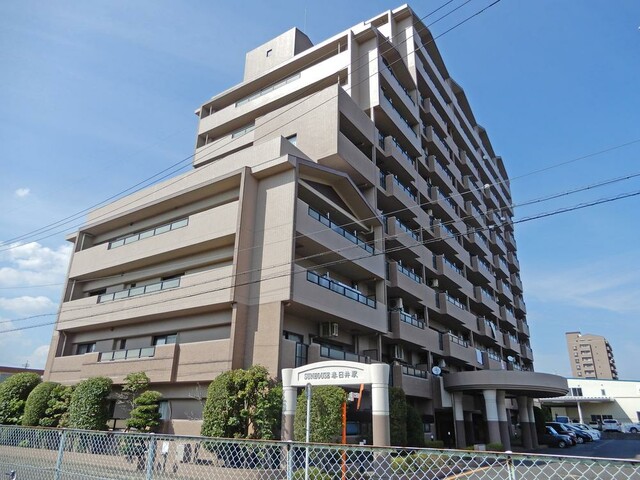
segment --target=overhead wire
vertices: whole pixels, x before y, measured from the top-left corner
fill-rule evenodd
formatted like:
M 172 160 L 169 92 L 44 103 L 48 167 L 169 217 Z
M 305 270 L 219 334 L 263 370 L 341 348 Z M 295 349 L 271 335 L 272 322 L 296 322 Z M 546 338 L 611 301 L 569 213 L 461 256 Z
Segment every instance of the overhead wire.
M 11 238 L 0 242 L 0 252 L 16 248 L 13 244 L 18 241 L 22 241 L 34 232 L 38 232 L 43 233 L 59 226 L 65 225 L 78 219 L 77 217 L 109 201 L 119 197 L 124 193 L 128 192 L 156 177 L 162 173 L 167 171 L 174 166 L 184 162 L 196 156 L 209 147 L 205 146 L 203 149 L 188 156 L 184 159 L 165 169 L 157 174 L 142 181 L 124 191 L 112 196 L 107 199 L 62 220 L 46 226 L 51 228 L 42 228 L 17 237 Z M 465 23 L 502 0 L 495 0 L 494 2 L 455 25 L 443 33 L 433 38 L 428 42 L 420 44 L 424 47 L 434 42 L 439 38 Z M 314 92 L 311 96 L 303 98 L 296 104 L 274 116 L 266 122 L 273 121 L 278 117 L 286 113 L 301 104 L 320 92 Z M 436 20 L 429 25 L 417 30 L 417 33 L 428 29 L 428 28 L 471 1 L 467 0 L 466 2 Z M 387 50 L 378 54 L 366 64 L 359 66 L 354 70 L 357 71 L 371 63 L 378 60 L 380 56 L 395 48 L 395 45 L 391 45 Z M 287 122 L 287 124 L 292 122 L 309 113 L 323 104 L 331 100 L 336 97 L 332 97 L 314 108 L 307 111 Z M 196 173 L 199 169 L 194 169 L 193 171 L 175 180 L 176 181 L 162 187 L 165 188 L 172 184 L 185 179 L 187 177 Z M 419 19 L 421 21 L 428 17 L 450 3 L 450 1 Z M 378 74 L 375 72 L 353 85 L 357 85 Z M 52 234 L 31 241 L 38 241 L 58 234 L 62 232 L 56 232 Z M 315 85 L 311 85 L 301 91 L 302 94 L 315 88 Z M 277 128 L 265 134 L 257 139 L 258 140 L 274 132 L 281 127 Z M 401 55 L 400 58 L 390 63 L 392 65 L 403 60 Z M 360 58 L 366 57 L 369 53 L 364 53 Z M 300 67 L 300 71 L 305 69 L 307 65 Z M 398 44 L 404 43 L 409 39 L 407 38 Z M 201 166 L 200 168 L 205 168 L 212 164 Z M 161 178 L 166 178 L 174 173 L 171 173 Z M 77 228 L 83 224 L 79 224 L 72 228 Z M 208 145 L 214 146 L 218 141 Z M 125 205 L 119 207 L 115 211 L 124 207 Z M 115 213 L 112 211 L 107 214 Z M 5 244 L 5 248 L 1 247 Z M 10 246 L 6 247 L 7 243 Z M 68 229 L 62 230 L 67 231 Z

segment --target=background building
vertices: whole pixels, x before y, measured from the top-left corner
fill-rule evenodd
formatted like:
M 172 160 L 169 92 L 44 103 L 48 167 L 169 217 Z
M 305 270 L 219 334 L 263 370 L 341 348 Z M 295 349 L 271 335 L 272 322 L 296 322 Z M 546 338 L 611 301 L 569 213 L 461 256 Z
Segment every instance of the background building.
M 605 337 L 589 334 L 582 334 L 579 332 L 566 332 L 567 348 L 572 370 L 572 376 L 584 378 L 609 379 L 618 380 L 618 375 L 612 349 Z
M 45 370 L 39 369 L 33 369 L 26 367 L 16 367 L 0 366 L 0 382 L 1 382 L 10 376 L 19 373 L 35 373 L 42 376 Z
M 548 398 L 541 400 L 542 404 L 551 407 L 552 415 L 567 416 L 572 420 L 597 425 L 599 421 L 606 419 L 614 419 L 623 423 L 640 422 L 640 381 L 633 381 L 568 378 L 569 393 L 565 396 L 556 398 Z
M 197 111 L 199 123 L 192 171 L 92 211 L 85 226 L 68 239 L 76 245 L 46 370 L 47 379 L 71 383 L 93 375 L 109 375 L 119 384 L 128 372 L 144 370 L 166 398 L 166 431 L 198 432 L 202 387 L 223 371 L 262 363 L 276 377 L 282 369 L 328 359 L 391 363 L 392 384 L 403 388 L 413 406 L 421 413 L 425 432 L 458 444 L 508 440 L 509 409 L 532 412 L 531 397 L 563 394 L 566 384 L 559 376 L 535 375 L 513 229 L 509 183 L 502 159 L 496 155 L 485 130 L 476 122 L 462 87 L 450 77 L 431 34 L 407 6 L 384 13 L 316 45 L 295 28 L 247 53 L 243 82 L 206 101 Z M 366 412 L 358 417 L 366 434 L 371 414 Z

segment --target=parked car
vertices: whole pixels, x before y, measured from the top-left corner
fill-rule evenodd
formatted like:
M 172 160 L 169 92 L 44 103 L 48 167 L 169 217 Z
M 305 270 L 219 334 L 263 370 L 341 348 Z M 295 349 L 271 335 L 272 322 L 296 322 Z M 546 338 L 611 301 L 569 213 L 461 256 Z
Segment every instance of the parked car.
M 554 428 L 549 426 L 545 426 L 545 432 L 538 439 L 540 443 L 548 445 L 552 447 L 563 448 L 574 445 L 573 440 L 569 436 L 558 433 Z
M 594 441 L 593 436 L 589 433 L 579 428 L 573 424 L 567 423 L 568 424 L 563 424 L 577 435 L 577 444 Z
M 601 435 L 600 431 L 593 427 L 592 426 L 581 423 L 573 423 L 575 424 L 570 424 L 577 428 L 579 428 L 588 433 L 591 435 L 593 440 L 596 441 L 601 439 Z
M 566 424 L 558 422 L 546 422 L 545 426 L 549 426 L 551 427 L 560 434 L 569 436 L 571 439 L 574 445 L 578 443 L 578 438 L 575 432 L 568 428 Z
M 636 422 L 632 423 L 622 424 L 622 431 L 630 433 L 636 433 L 640 432 L 640 422 Z
M 621 424 L 618 420 L 610 419 L 605 419 L 603 420 L 602 421 L 602 431 L 617 431 L 621 432 L 622 430 Z

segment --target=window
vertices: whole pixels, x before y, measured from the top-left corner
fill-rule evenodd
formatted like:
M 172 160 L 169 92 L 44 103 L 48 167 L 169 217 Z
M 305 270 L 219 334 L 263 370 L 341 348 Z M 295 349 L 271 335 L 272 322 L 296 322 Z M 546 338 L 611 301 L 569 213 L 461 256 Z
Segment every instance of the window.
M 126 348 L 126 339 L 115 339 L 113 342 L 113 350 L 125 350 Z
M 268 49 L 266 53 L 266 57 L 271 57 L 273 52 L 272 49 Z
M 77 344 L 76 353 L 78 355 L 95 352 L 96 344 L 95 342 L 92 343 Z
M 160 400 L 158 403 L 160 418 L 162 420 L 166 420 L 170 419 L 170 405 L 168 400 Z
M 601 394 L 602 396 L 606 396 L 606 391 L 605 389 L 601 389 Z
M 294 134 L 287 137 L 286 138 L 292 145 L 296 146 L 297 144 L 297 134 Z
M 175 334 L 170 334 L 158 336 L 153 337 L 153 345 L 155 346 L 171 344 L 175 344 L 177 339 L 177 333 Z
M 573 387 L 569 390 L 571 391 L 571 396 L 583 396 L 582 389 L 581 387 Z

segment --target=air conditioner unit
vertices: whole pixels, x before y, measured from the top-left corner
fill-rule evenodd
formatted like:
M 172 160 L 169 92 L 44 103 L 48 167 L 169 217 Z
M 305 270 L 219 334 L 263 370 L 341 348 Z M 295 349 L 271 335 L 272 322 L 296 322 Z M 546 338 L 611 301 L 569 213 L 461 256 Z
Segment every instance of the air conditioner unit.
M 398 360 L 403 361 L 405 360 L 405 352 L 403 346 L 401 345 L 395 344 L 397 345 L 393 345 L 392 354 L 394 360 Z
M 429 279 L 428 282 L 429 287 L 434 288 L 438 288 L 439 286 L 439 280 L 437 279 Z
M 320 325 L 320 337 L 338 337 L 338 323 L 334 322 L 326 322 L 321 324 Z
M 404 308 L 403 303 L 403 299 L 401 298 L 393 298 L 389 299 L 389 307 L 391 310 L 398 311 L 402 311 Z

